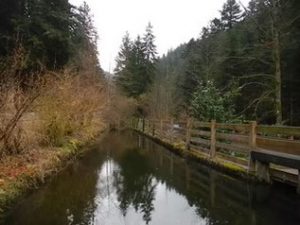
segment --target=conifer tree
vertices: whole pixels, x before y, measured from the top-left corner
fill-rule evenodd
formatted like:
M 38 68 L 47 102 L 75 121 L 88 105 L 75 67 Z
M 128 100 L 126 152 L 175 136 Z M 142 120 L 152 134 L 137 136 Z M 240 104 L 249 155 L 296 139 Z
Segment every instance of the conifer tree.
M 156 47 L 154 43 L 155 37 L 152 30 L 152 25 L 149 23 L 146 29 L 146 33 L 142 38 L 138 35 L 136 39 L 133 43 L 130 40 L 128 32 L 123 38 L 122 45 L 117 57 L 116 62 L 117 64 L 115 69 L 116 79 L 117 83 L 121 88 L 128 96 L 137 98 L 148 91 L 151 84 L 153 80 L 155 73 L 155 68 L 157 60 L 157 56 Z
M 122 71 L 125 69 L 128 64 L 128 63 L 132 48 L 132 43 L 130 39 L 129 33 L 127 31 L 122 40 L 122 44 L 120 48 L 120 50 L 116 59 L 116 67 L 114 70 L 115 74 L 117 75 L 121 75 Z
M 155 41 L 155 37 L 153 33 L 153 27 L 151 23 L 149 22 L 146 28 L 146 32 L 144 36 L 142 42 L 143 40 L 144 49 L 143 49 L 145 57 L 145 78 L 147 83 L 148 83 L 146 87 L 144 88 L 148 88 L 148 87 L 152 82 L 154 78 L 155 72 L 155 68 L 157 61 L 157 55 L 156 46 L 154 42 Z
M 223 6 L 223 8 L 221 12 L 221 19 L 224 29 L 230 29 L 243 18 L 243 14 L 238 3 L 234 0 L 227 0 L 227 1 Z
M 96 29 L 93 24 L 93 15 L 91 14 L 91 10 L 87 3 L 83 1 L 83 4 L 78 8 L 77 8 L 75 12 L 73 25 L 74 29 L 74 34 L 72 34 L 73 39 L 72 40 L 72 54 L 74 54 L 73 59 L 73 65 L 83 72 L 86 71 L 96 74 L 100 75 L 102 71 L 99 64 L 97 47 L 98 35 Z

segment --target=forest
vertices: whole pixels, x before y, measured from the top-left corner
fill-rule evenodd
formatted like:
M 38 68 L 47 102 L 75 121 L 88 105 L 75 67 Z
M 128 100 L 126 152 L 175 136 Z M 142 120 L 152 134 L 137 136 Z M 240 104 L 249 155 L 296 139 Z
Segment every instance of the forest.
M 235 0 L 227 0 L 221 9 L 217 18 L 212 18 L 207 26 L 199 29 L 199 36 L 159 56 L 156 45 L 155 26 L 150 22 L 146 24 L 144 33 L 133 38 L 127 31 L 122 39 L 113 74 L 103 71 L 99 58 L 102 50 L 97 48 L 99 39 L 90 7 L 85 2 L 80 6 L 74 6 L 67 0 L 0 0 L 0 214 L 2 205 L 6 205 L 30 187 L 42 183 L 50 174 L 58 172 L 63 163 L 77 156 L 85 145 L 93 141 L 103 132 L 109 129 L 124 128 L 133 117 L 141 117 L 149 119 L 180 119 L 195 118 L 201 121 L 211 121 L 237 123 L 256 121 L 260 124 L 270 124 L 300 126 L 300 74 L 300 2 L 296 0 L 251 0 L 247 6 Z
M 131 40 L 128 33 L 124 36 L 119 54 L 117 58 L 116 76 L 115 80 L 123 93 L 136 99 L 139 105 L 137 113 L 145 117 L 158 118 L 167 118 L 174 117 L 179 118 L 192 116 L 202 121 L 209 121 L 213 119 L 222 122 L 233 122 L 255 120 L 262 124 L 300 125 L 300 93 L 298 89 L 300 82 L 299 72 L 300 46 L 300 33 L 299 20 L 300 2 L 296 0 L 251 0 L 247 6 L 241 4 L 234 0 L 228 0 L 220 10 L 219 18 L 212 18 L 207 26 L 199 30 L 199 37 L 182 44 L 161 57 L 156 53 L 155 39 L 151 24 L 149 24 L 143 37 L 138 36 L 135 40 Z
M 106 96 L 106 82 L 99 62 L 97 45 L 98 35 L 93 23 L 93 16 L 88 5 L 84 3 L 78 7 L 71 5 L 68 0 L 0 0 L 0 7 L 0 218 L 3 207 L 8 205 L 20 195 L 39 183 L 43 183 L 48 176 L 59 171 L 67 161 L 71 160 L 82 151 L 80 147 L 94 140 L 107 127 L 104 121 L 110 108 Z M 113 114 L 109 113 L 111 119 Z

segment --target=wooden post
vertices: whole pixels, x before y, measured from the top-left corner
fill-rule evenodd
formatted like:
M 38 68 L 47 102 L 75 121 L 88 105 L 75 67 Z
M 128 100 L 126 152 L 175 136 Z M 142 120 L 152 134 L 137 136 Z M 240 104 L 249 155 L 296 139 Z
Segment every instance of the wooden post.
M 190 150 L 190 143 L 191 135 L 192 121 L 189 117 L 187 120 L 186 131 L 186 142 L 185 146 L 186 150 Z
M 144 134 L 145 130 L 145 118 L 143 118 L 142 121 L 142 131 Z
M 255 164 L 255 160 L 252 159 L 251 153 L 256 147 L 256 138 L 257 134 L 256 130 L 257 126 L 257 122 L 256 121 L 252 121 L 250 124 L 249 137 L 249 145 L 250 149 L 249 154 L 248 168 L 248 172 L 255 172 L 256 167 Z
M 160 136 L 162 139 L 163 135 L 163 121 L 161 118 L 160 123 Z
M 144 132 L 147 133 L 148 127 L 148 120 L 147 119 L 143 120 L 145 121 L 144 128 Z
M 142 131 L 143 127 L 143 119 L 139 118 L 139 131 Z
M 152 135 L 154 138 L 155 134 L 155 120 L 153 120 L 152 123 Z
M 174 142 L 174 118 L 172 118 L 171 121 L 170 126 L 171 124 L 171 137 L 170 138 L 171 142 Z
M 211 133 L 210 148 L 210 156 L 213 160 L 215 158 L 216 154 L 216 120 L 212 120 L 211 123 Z
M 122 130 L 121 129 L 121 120 L 119 116 L 118 121 L 118 131 Z

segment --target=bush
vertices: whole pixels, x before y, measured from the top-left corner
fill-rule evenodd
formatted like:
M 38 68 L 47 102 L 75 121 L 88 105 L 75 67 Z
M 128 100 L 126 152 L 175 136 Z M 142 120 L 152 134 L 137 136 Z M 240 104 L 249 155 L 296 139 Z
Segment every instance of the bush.
M 101 79 L 94 76 L 83 76 L 67 71 L 56 73 L 49 72 L 45 74 L 39 74 L 39 78 L 25 87 L 15 80 L 1 79 L 0 86 L 0 159 L 7 155 L 19 154 L 28 149 L 36 149 L 40 147 L 40 144 L 54 146 L 63 146 L 70 138 L 78 138 L 78 140 L 86 140 L 94 137 L 103 126 L 103 117 L 102 113 L 107 104 Z
M 208 81 L 205 86 L 202 82 L 197 89 L 193 95 L 193 98 L 191 104 L 193 116 L 199 120 L 203 121 L 207 121 L 216 120 L 220 122 L 227 122 L 239 119 L 234 115 L 234 101 L 235 97 L 239 94 L 238 89 L 234 89 L 230 91 L 223 93 L 216 88 L 213 81 Z
M 63 144 L 67 137 L 76 136 L 94 136 L 101 120 L 101 112 L 105 106 L 105 96 L 100 81 L 90 80 L 84 77 L 66 71 L 63 73 L 53 77 L 53 74 L 49 74 L 46 78 L 41 97 L 37 103 L 37 111 L 42 123 L 41 132 L 44 133 L 45 139 L 44 138 L 45 143 L 56 146 L 60 146 Z

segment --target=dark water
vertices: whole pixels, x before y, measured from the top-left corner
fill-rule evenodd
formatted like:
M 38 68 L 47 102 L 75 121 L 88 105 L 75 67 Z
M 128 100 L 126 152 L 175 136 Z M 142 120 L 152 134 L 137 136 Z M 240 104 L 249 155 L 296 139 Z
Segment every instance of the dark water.
M 149 140 L 134 133 L 126 132 L 121 134 L 115 133 L 109 135 L 93 150 L 82 159 L 73 165 L 44 187 L 24 200 L 13 210 L 4 223 L 6 225 L 86 225 L 90 224 L 101 225 L 138 225 L 142 224 L 171 225 L 201 225 L 215 224 L 244 225 L 300 225 L 300 200 L 294 193 L 294 189 L 283 187 L 271 187 L 260 185 L 252 186 L 240 180 L 229 177 L 207 167 L 192 162 L 188 162 Z

